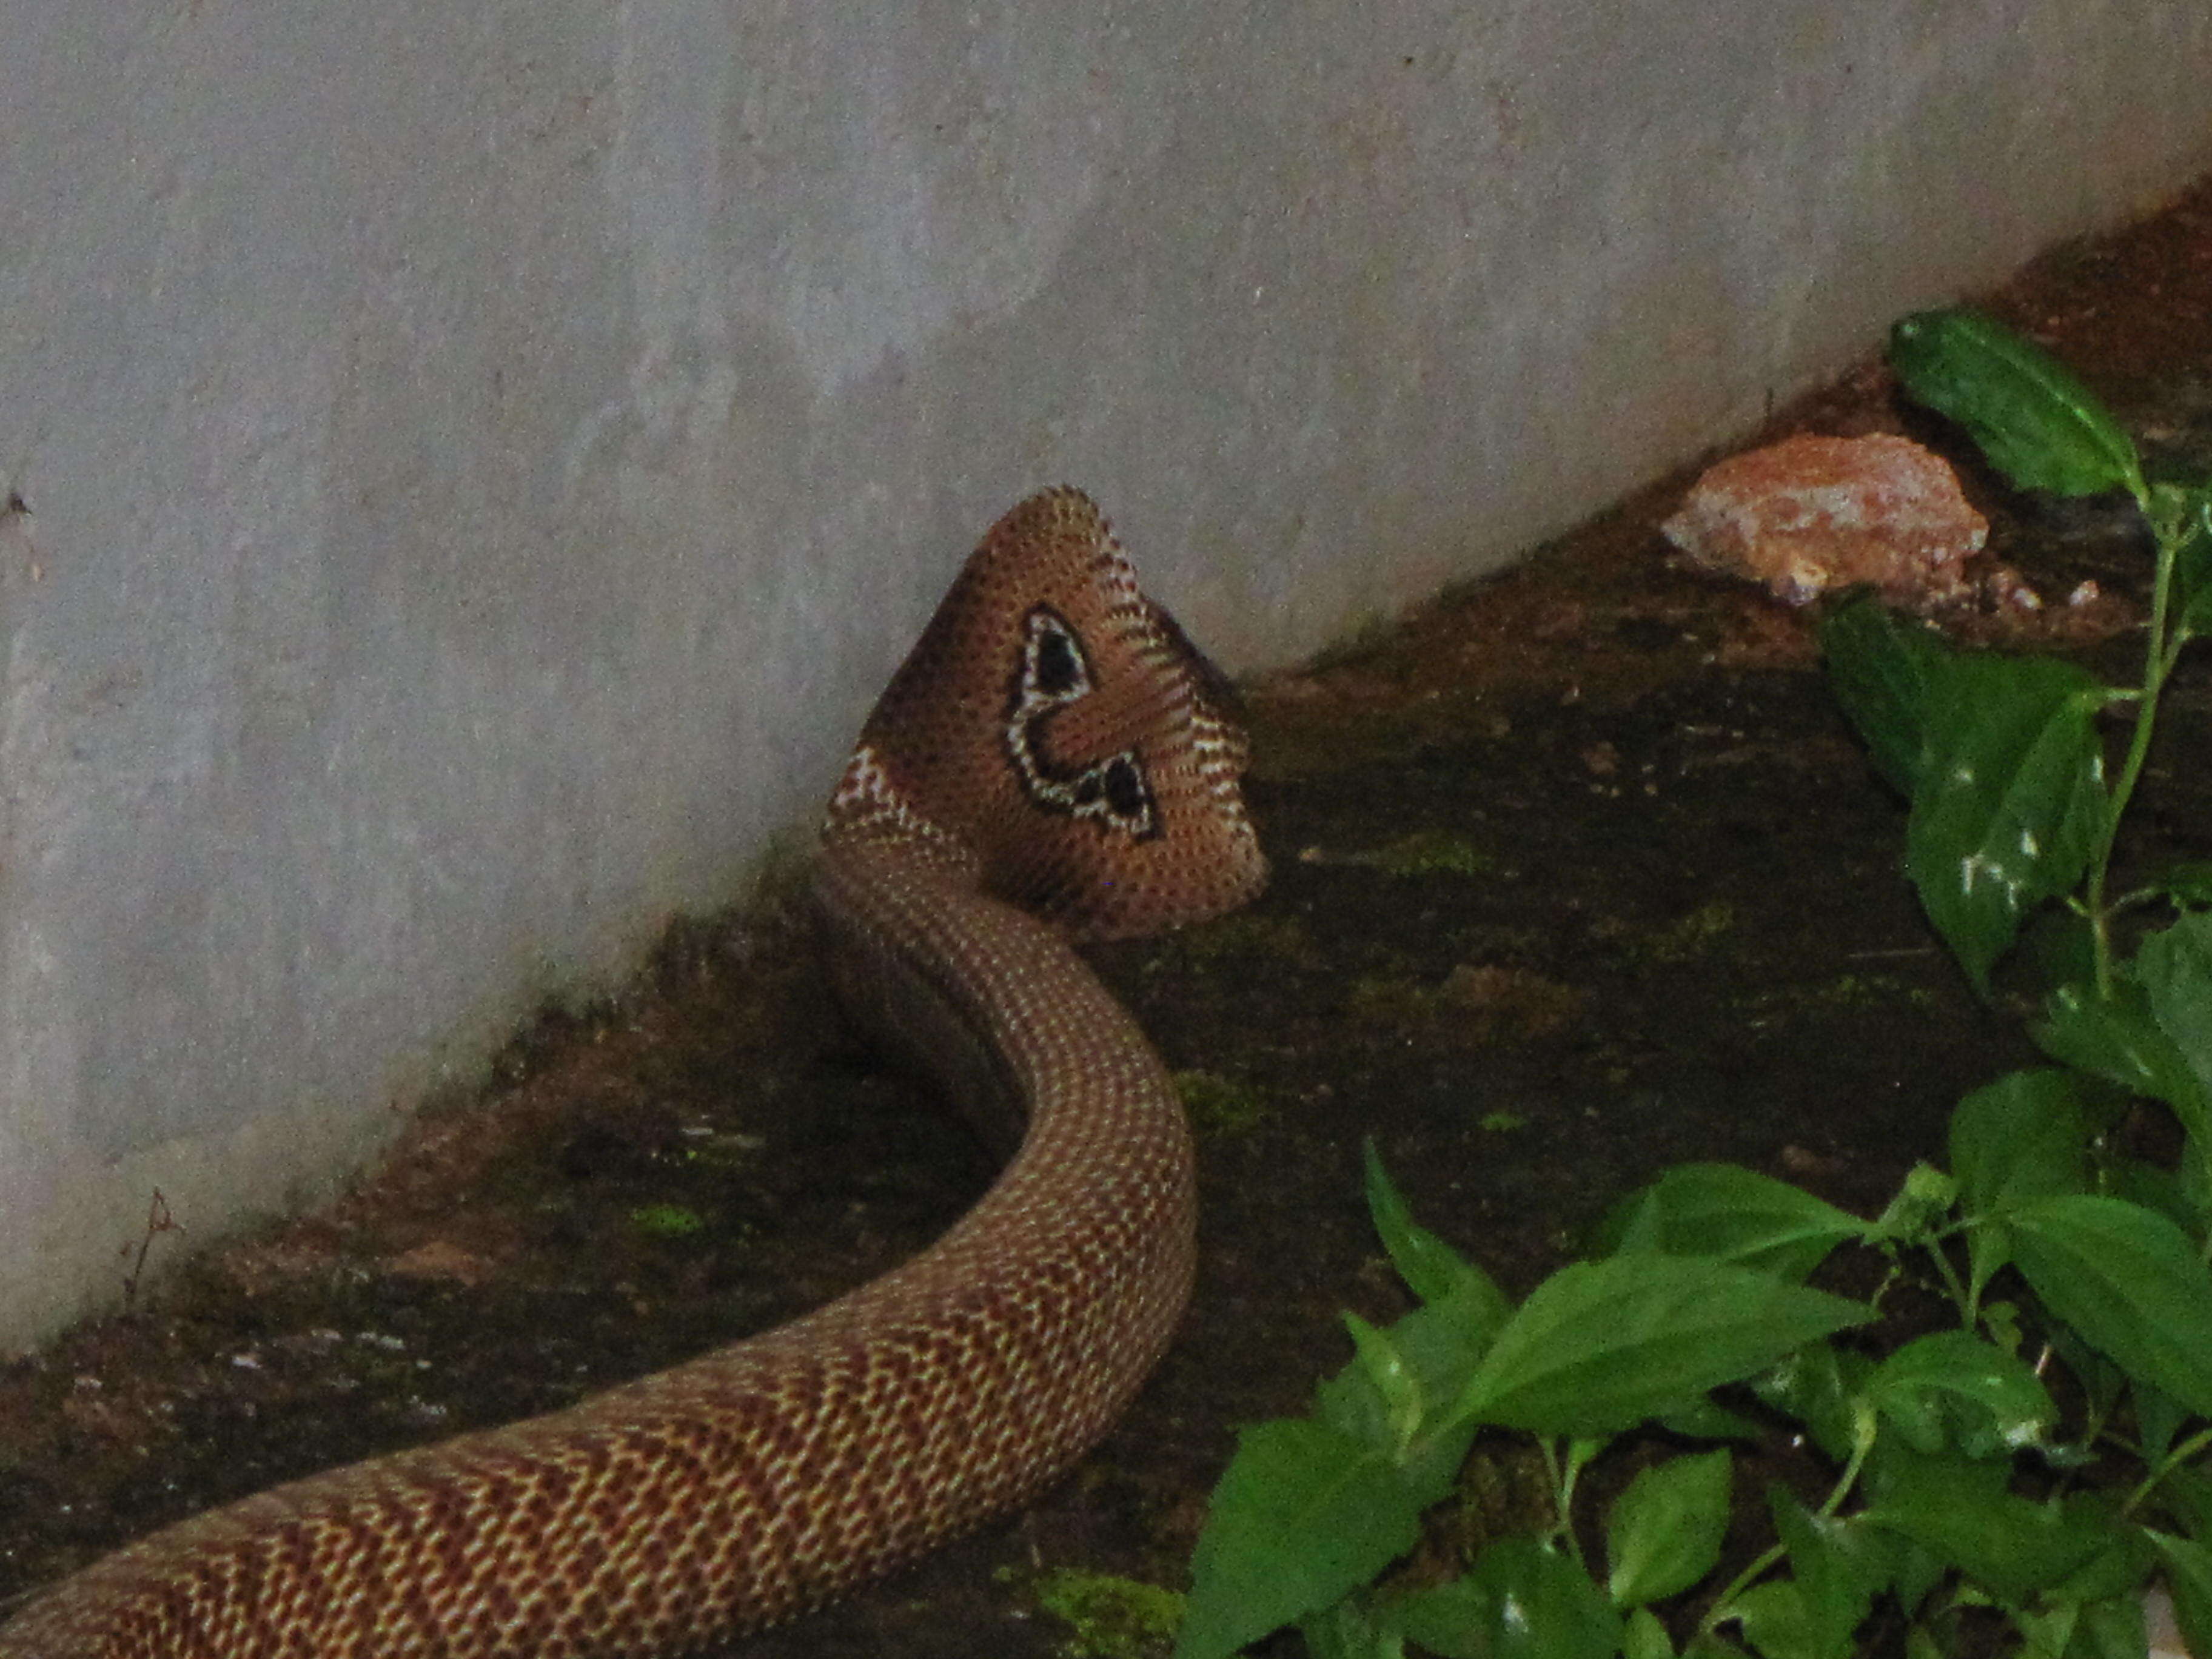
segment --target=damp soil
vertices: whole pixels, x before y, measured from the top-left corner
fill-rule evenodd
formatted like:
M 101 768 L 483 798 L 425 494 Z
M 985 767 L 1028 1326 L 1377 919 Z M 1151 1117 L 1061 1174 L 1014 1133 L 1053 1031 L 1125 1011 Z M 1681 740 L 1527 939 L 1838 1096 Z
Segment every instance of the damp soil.
M 1041 1657 L 1070 1651 L 1071 1629 L 1039 1607 L 1039 1575 L 1066 1568 L 1177 1586 L 1237 1424 L 1303 1408 L 1314 1379 L 1347 1358 L 1341 1310 L 1384 1320 L 1405 1305 L 1363 1212 L 1359 1146 L 1371 1137 L 1425 1220 L 1519 1291 L 1571 1256 L 1607 1206 L 1668 1163 L 1720 1158 L 1783 1176 L 1862 1212 L 1882 1206 L 1963 1093 L 2027 1058 L 2016 1007 L 1978 1003 L 1933 939 L 1899 872 L 1904 810 L 1875 778 L 1825 690 L 1808 618 L 1751 589 L 1675 568 L 1657 533 L 1693 466 L 1528 558 L 1310 666 L 1247 688 L 1257 757 L 1249 792 L 1276 872 L 1261 902 L 1213 926 L 1094 957 L 1188 1085 L 1200 1132 L 1203 1258 L 1182 1335 L 1122 1426 L 1073 1474 L 1024 1512 L 820 1614 L 731 1648 L 746 1659 Z M 802 1312 L 921 1249 L 984 1189 L 992 1169 L 951 1117 L 852 1046 L 826 1002 L 795 905 L 769 899 L 751 915 L 678 927 L 639 982 L 603 1005 L 546 1014 L 507 1048 L 477 1098 L 425 1112 L 385 1165 L 327 1209 L 194 1257 L 130 1306 L 0 1371 L 0 1605 L 167 1521 L 334 1463 L 549 1408 Z M 2155 466 L 2212 470 L 2212 184 L 2128 233 L 2057 249 L 1984 301 L 2063 355 L 2138 432 Z M 2148 561 L 2124 513 L 2015 498 L 1868 366 L 1780 415 L 1765 434 L 1903 430 L 1946 448 L 1993 525 L 1992 550 L 2053 601 L 2042 613 L 1949 617 L 1964 635 L 2072 653 L 2117 676 L 2133 672 Z M 2212 858 L 2212 653 L 2195 652 L 2174 683 L 2124 859 Z M 157 1202 L 118 1277 L 194 1242 Z

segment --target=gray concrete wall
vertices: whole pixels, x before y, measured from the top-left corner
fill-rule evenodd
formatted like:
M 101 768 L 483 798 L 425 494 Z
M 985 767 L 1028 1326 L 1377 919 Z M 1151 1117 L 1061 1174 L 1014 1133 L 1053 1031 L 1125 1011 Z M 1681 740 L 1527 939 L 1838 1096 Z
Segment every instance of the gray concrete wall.
M 1512 0 L 1362 5 L 935 3 L 865 9 L 695 0 L 396 0 L 352 7 L 245 0 L 0 0 L 0 482 L 31 507 L 0 526 L 0 1352 L 111 1297 L 156 1187 L 195 1239 L 306 1194 L 357 1159 L 440 1078 L 465 1074 L 536 998 L 619 971 L 671 913 L 732 898 L 767 836 L 808 818 L 869 698 L 974 535 L 1027 489 L 1065 477 L 1102 497 L 1155 586 L 1231 665 L 1283 659 L 1555 530 L 1869 348 L 1893 313 L 1995 278 L 2042 243 L 2127 216 L 2212 162 L 2212 8 L 2106 0 Z

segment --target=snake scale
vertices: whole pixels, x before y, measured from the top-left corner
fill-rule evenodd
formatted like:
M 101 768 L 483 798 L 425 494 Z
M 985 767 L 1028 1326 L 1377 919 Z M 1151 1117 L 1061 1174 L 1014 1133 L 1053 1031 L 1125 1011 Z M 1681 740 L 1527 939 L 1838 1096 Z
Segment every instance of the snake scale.
M 1025 1121 L 1018 1148 L 990 1192 L 929 1251 L 811 1315 L 549 1415 L 315 1475 L 183 1522 L 101 1560 L 36 1597 L 0 1634 L 0 1659 L 653 1659 L 686 1653 L 801 1612 L 1030 1496 L 1103 1436 L 1156 1363 L 1182 1313 L 1193 1271 L 1194 1198 L 1188 1132 L 1159 1060 L 1066 941 L 1127 935 L 1214 915 L 1254 894 L 1266 871 L 1238 791 L 1245 750 L 1211 668 L 1138 587 L 1127 561 L 1091 500 L 1064 487 L 1024 501 L 988 533 L 871 715 L 827 811 L 813 890 L 833 980 L 862 1028 L 992 1126 Z

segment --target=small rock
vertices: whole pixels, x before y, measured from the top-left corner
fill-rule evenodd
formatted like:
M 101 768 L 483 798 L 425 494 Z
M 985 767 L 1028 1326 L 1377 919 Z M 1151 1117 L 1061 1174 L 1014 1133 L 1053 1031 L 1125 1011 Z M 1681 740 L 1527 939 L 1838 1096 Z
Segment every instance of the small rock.
M 1876 434 L 1857 438 L 1802 435 L 1722 460 L 1700 478 L 1662 532 L 1692 561 L 1708 568 L 1759 581 L 1785 603 L 1802 605 L 1830 588 L 1871 582 L 1890 600 L 1923 609 L 1972 597 L 1962 566 L 1986 544 L 1988 523 L 1966 501 L 1948 463 L 1903 436 Z

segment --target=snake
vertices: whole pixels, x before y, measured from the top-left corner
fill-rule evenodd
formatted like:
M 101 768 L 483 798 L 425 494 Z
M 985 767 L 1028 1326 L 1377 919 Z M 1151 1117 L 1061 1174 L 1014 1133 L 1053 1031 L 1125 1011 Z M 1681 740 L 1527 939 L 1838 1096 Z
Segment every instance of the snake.
M 986 1194 L 923 1254 L 806 1316 L 548 1414 L 319 1473 L 185 1519 L 40 1590 L 0 1632 L 1 1659 L 672 1659 L 793 1617 L 1027 1500 L 1086 1453 L 1117 1419 L 1166 1349 L 1188 1298 L 1196 1252 L 1192 1138 L 1169 1075 L 1143 1034 L 1073 947 L 1208 919 L 1250 898 L 1267 869 L 1240 792 L 1249 750 L 1223 678 L 1138 584 L 1127 556 L 1090 497 L 1060 486 L 1020 502 L 988 532 L 869 716 L 824 813 L 811 890 L 830 979 L 856 1025 L 892 1058 L 921 1071 L 1011 1157 Z

